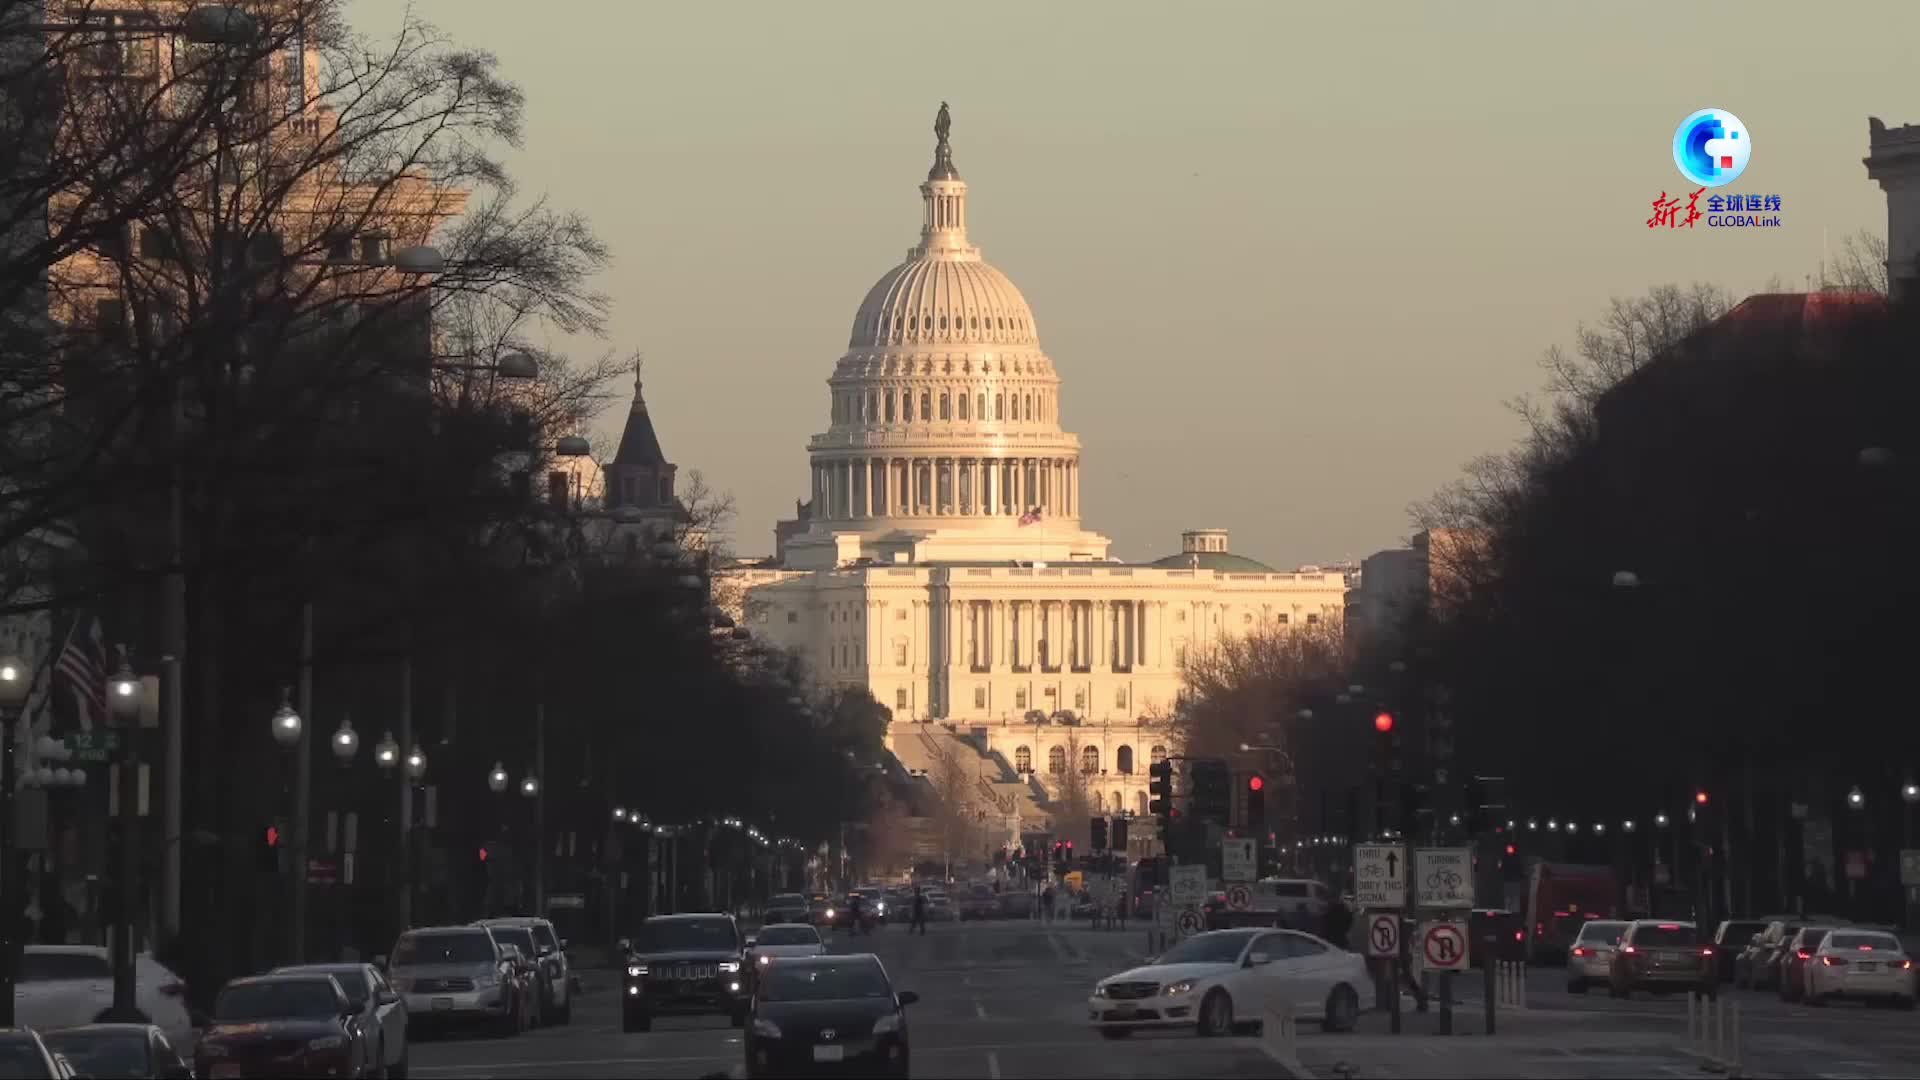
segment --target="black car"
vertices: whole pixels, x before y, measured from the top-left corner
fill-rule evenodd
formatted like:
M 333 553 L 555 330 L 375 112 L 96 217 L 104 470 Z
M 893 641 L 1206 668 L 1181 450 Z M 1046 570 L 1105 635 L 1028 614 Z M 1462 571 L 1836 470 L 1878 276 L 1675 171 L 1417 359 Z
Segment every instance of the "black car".
M 919 999 L 912 991 L 896 991 L 877 957 L 867 954 L 784 959 L 770 966 L 758 982 L 744 1046 L 749 1077 L 812 1075 L 908 1075 L 910 1048 L 906 1009 Z
M 49 1050 L 65 1058 L 78 1076 L 95 1078 L 148 1077 L 164 1080 L 192 1080 L 194 1073 L 159 1027 L 145 1024 L 97 1024 L 47 1032 L 42 1037 Z
M 745 941 L 732 915 L 714 913 L 659 916 L 647 919 L 629 947 L 622 998 L 624 1032 L 648 1032 L 656 1015 L 728 1014 L 734 1026 L 744 1026 L 752 993 L 742 972 Z

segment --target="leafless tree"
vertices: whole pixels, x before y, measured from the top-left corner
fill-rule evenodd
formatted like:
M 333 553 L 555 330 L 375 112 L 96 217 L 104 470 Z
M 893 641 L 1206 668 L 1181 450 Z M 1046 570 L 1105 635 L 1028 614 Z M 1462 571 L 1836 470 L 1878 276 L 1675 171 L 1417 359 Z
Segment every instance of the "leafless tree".
M 1300 709 L 1318 704 L 1329 688 L 1339 683 L 1347 664 L 1347 652 L 1339 622 L 1329 621 L 1307 626 L 1264 627 L 1246 636 L 1227 636 L 1203 649 L 1191 649 L 1182 670 L 1185 702 L 1170 718 L 1170 725 L 1183 752 L 1194 757 L 1239 757 L 1241 744 L 1277 746 L 1291 753 Z
M 1888 289 L 1887 243 L 1884 237 L 1869 231 L 1863 230 L 1843 238 L 1838 251 L 1823 258 L 1814 280 L 1815 287 L 1823 291 L 1885 293 Z

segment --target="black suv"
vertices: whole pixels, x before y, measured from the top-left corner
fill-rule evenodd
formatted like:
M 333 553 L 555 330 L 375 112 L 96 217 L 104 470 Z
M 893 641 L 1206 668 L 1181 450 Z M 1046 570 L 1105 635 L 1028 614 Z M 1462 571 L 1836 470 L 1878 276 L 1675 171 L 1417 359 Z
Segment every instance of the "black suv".
M 622 997 L 624 1032 L 648 1032 L 655 1015 L 727 1014 L 735 1027 L 744 1027 L 752 992 L 743 970 L 744 939 L 734 918 L 726 913 L 661 915 L 646 920 L 637 937 L 629 943 Z

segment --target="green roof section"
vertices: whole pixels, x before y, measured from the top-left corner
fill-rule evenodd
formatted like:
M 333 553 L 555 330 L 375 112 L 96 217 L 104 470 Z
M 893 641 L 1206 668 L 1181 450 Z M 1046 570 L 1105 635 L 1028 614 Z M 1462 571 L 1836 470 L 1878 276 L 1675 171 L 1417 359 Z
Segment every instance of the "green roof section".
M 1235 573 L 1275 573 L 1282 572 L 1250 558 L 1226 552 L 1181 552 L 1157 559 L 1146 565 L 1164 569 L 1196 569 Z

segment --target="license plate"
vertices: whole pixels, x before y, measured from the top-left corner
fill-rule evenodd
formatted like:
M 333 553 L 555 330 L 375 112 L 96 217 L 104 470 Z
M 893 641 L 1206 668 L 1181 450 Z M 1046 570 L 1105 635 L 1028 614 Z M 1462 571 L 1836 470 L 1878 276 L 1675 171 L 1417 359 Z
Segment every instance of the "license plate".
M 235 1064 L 215 1064 L 212 1070 L 212 1077 L 216 1080 L 226 1080 L 226 1078 L 240 1078 L 244 1075 L 242 1066 Z
M 1137 1007 L 1132 1005 L 1123 1005 L 1117 1006 L 1111 1010 L 1109 1015 L 1113 1018 L 1118 1019 L 1129 1019 L 1136 1015 Z
M 1877 962 L 1863 962 L 1857 964 L 1857 970 L 1864 973 L 1875 972 L 1879 969 Z
M 436 997 L 431 1000 L 431 1009 L 438 1011 L 447 1011 L 452 1009 L 454 1005 L 453 999 L 449 997 Z
M 837 1045 L 816 1045 L 813 1050 L 813 1059 L 817 1062 L 841 1062 L 844 1058 L 844 1047 Z

